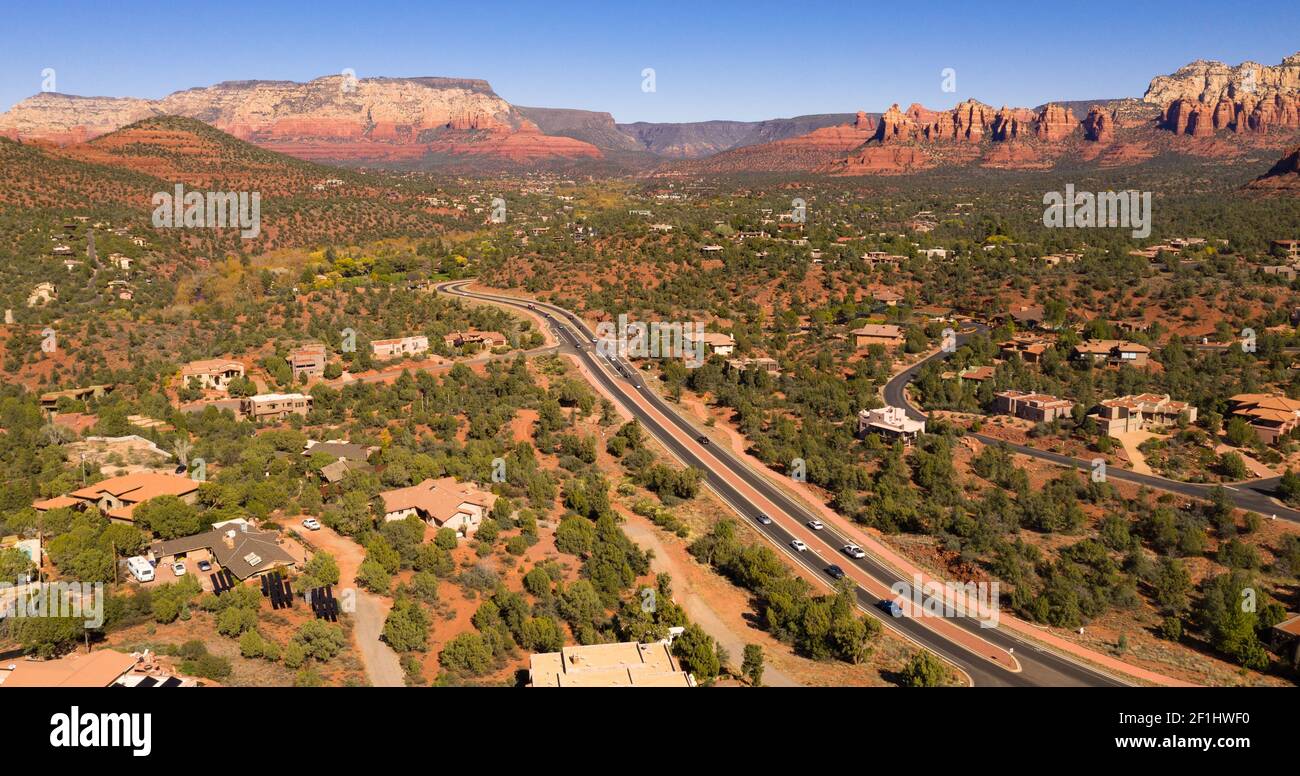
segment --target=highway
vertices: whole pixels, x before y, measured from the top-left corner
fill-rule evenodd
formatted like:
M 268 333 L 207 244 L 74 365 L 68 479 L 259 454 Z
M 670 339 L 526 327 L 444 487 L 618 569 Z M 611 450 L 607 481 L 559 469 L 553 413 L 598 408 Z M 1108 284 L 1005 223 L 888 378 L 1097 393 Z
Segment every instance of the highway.
M 1275 500 L 1274 495 L 1280 477 L 1223 484 L 1234 504 L 1241 509 L 1256 512 L 1267 518 L 1272 516 L 1300 523 L 1300 511 L 1286 507 Z M 1155 475 L 1148 475 L 1117 467 L 1106 467 L 1106 477 L 1197 499 L 1208 499 L 1213 486 L 1204 484 L 1180 482 Z M 905 388 L 932 361 L 946 359 L 950 354 L 941 350 L 894 376 L 884 387 L 883 398 L 886 404 L 904 408 L 910 418 L 926 420 L 928 416 L 909 401 Z M 1015 452 L 1066 467 L 1070 467 L 1091 472 L 1091 460 L 1072 457 L 1023 445 L 1015 444 L 984 434 L 970 433 L 972 437 L 987 445 L 1004 445 Z M 970 334 L 957 334 L 958 346 L 969 338 Z M 986 332 L 988 328 L 976 324 L 977 332 Z
M 1126 682 L 1022 639 L 999 627 L 983 628 L 969 617 L 890 617 L 877 606 L 895 582 L 911 582 L 871 555 L 854 560 L 839 549 L 852 542 L 827 520 L 820 531 L 807 526 L 818 516 L 805 504 L 774 484 L 767 473 L 751 468 L 723 446 L 708 444 L 703 434 L 645 384 L 645 377 L 632 365 L 618 357 L 597 353 L 594 335 L 574 313 L 542 302 L 466 290 L 472 280 L 442 282 L 435 287 L 443 293 L 536 312 L 544 317 L 564 345 L 580 360 L 591 378 L 639 420 L 643 427 L 683 464 L 701 470 L 706 485 L 781 552 L 789 563 L 796 563 L 831 587 L 835 583 L 825 570 L 832 564 L 839 566 L 855 584 L 859 607 L 898 633 L 956 666 L 977 686 L 1124 686 Z M 809 547 L 800 553 L 790 547 L 796 537 Z M 772 518 L 767 525 L 756 520 L 758 514 Z

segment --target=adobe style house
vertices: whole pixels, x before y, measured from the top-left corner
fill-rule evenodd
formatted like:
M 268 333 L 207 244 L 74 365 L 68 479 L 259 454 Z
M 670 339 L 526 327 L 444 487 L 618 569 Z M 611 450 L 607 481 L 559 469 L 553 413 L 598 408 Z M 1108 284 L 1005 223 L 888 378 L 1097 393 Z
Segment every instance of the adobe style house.
M 734 352 L 735 344 L 734 338 L 730 335 L 716 332 L 704 332 L 700 338 L 703 348 L 705 355 L 714 354 L 721 356 L 728 356 Z M 694 352 L 696 339 L 692 332 L 685 332 L 683 336 L 684 347 L 688 353 Z
M 26 305 L 28 308 L 47 304 L 57 299 L 58 297 L 55 285 L 49 282 L 41 282 L 36 285 L 27 297 Z
M 507 345 L 507 340 L 505 336 L 496 332 L 490 332 L 474 330 L 452 332 L 444 337 L 444 344 L 450 348 L 459 348 L 467 344 L 475 344 L 490 348 Z
M 304 378 L 309 379 L 322 377 L 327 359 L 327 352 L 325 346 L 320 344 L 309 344 L 301 347 L 291 352 L 287 357 L 287 361 L 295 378 Z
M 1008 415 L 1035 422 L 1048 423 L 1060 418 L 1068 417 L 1074 408 L 1073 402 L 1050 395 L 1009 390 L 995 395 L 994 409 L 996 413 Z
M 1300 425 L 1300 402 L 1280 395 L 1256 394 L 1239 394 L 1229 398 L 1231 413 L 1246 420 L 1254 431 L 1258 439 L 1265 444 L 1273 444 Z
M 378 340 L 371 341 L 372 352 L 376 358 L 385 359 L 412 356 L 427 352 L 429 348 L 428 336 L 418 335 L 399 338 Z
M 878 303 L 884 304 L 889 307 L 893 307 L 903 300 L 904 296 L 890 289 L 878 289 L 871 293 L 872 299 Z
M 1284 240 L 1273 240 L 1272 245 L 1277 248 L 1289 259 L 1296 260 L 1300 260 L 1300 240 L 1292 239 L 1286 239 Z
M 311 410 L 313 398 L 309 395 L 298 393 L 271 393 L 242 398 L 240 405 L 240 412 L 242 416 L 253 421 L 282 420 L 293 414 L 305 416 Z
M 563 647 L 560 652 L 532 654 L 529 661 L 529 687 L 695 687 L 696 683 L 693 675 L 683 670 L 673 655 L 669 640 L 647 644 L 632 642 L 571 646 Z
M 916 440 L 919 435 L 925 433 L 925 421 L 909 418 L 905 410 L 900 407 L 887 406 L 882 408 L 860 411 L 858 418 L 858 434 L 875 433 L 890 439 L 902 439 L 905 444 L 910 444 Z
M 1052 347 L 1052 343 L 1042 338 L 1022 335 L 1018 335 L 1009 340 L 999 343 L 999 356 L 1005 360 L 1014 357 L 1019 357 L 1024 363 L 1036 363 L 1040 362 L 1045 352 Z
M 427 479 L 416 485 L 379 493 L 384 505 L 384 521 L 401 520 L 413 515 L 438 528 L 451 528 L 462 536 L 470 536 L 477 531 L 483 519 L 491 509 L 498 497 L 494 494 L 482 491 L 470 484 L 457 482 L 452 476 L 438 479 Z
M 1157 428 L 1164 428 L 1177 424 L 1184 415 L 1188 423 L 1195 422 L 1198 409 L 1186 402 L 1175 401 L 1168 395 L 1148 394 L 1130 395 L 1101 401 L 1093 413 L 1088 415 L 1104 433 L 1113 436 L 1118 434 Z
M 1076 345 L 1072 352 L 1072 358 L 1111 365 L 1128 364 L 1138 367 L 1147 365 L 1151 350 L 1143 345 L 1122 340 L 1112 340 L 1090 339 Z
M 258 530 L 244 521 L 230 521 L 213 527 L 210 531 L 171 540 L 156 540 L 150 546 L 146 557 L 160 567 L 182 559 L 214 561 L 219 568 L 214 568 L 212 574 L 224 568 L 240 581 L 278 569 L 294 565 L 295 559 L 280 546 L 278 532 Z
M 187 477 L 165 473 L 147 472 L 138 472 L 111 478 L 79 489 L 65 495 L 33 503 L 33 508 L 43 512 L 51 509 L 74 507 L 86 508 L 93 507 L 112 520 L 127 523 L 134 522 L 133 512 L 139 504 L 156 497 L 166 495 L 175 496 L 190 504 L 195 503 L 200 483 Z
M 883 324 L 868 324 L 849 332 L 854 336 L 856 349 L 861 350 L 875 344 L 883 345 L 887 349 L 893 349 L 901 347 L 905 342 L 905 336 L 900 326 Z
M 60 399 L 66 398 L 76 401 L 84 401 L 103 398 L 115 388 L 111 384 L 101 384 L 77 388 L 43 393 L 40 398 L 42 408 L 51 411 L 55 410 Z
M 1045 321 L 1045 312 L 1043 305 L 1018 305 L 994 317 L 997 322 L 1013 322 L 1017 328 L 1026 329 L 1034 329 L 1043 328 Z
M 780 374 L 778 363 L 775 359 L 766 357 L 757 357 L 753 358 L 738 358 L 728 359 L 726 363 L 727 370 L 739 373 L 751 370 L 763 371 L 770 375 L 775 376 Z
M 194 385 L 201 389 L 227 390 L 232 379 L 245 377 L 245 367 L 241 362 L 227 359 L 210 359 L 191 362 L 183 367 L 181 371 L 181 379 L 185 386 Z

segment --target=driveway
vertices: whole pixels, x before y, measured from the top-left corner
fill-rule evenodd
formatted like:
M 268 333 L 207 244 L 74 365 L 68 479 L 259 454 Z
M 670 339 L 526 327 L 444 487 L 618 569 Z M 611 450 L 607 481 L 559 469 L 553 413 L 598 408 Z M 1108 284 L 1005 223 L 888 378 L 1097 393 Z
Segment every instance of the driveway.
M 383 626 L 391 606 L 387 600 L 357 587 L 355 578 L 365 553 L 361 546 L 326 526 L 312 532 L 302 527 L 303 516 L 285 520 L 315 550 L 327 552 L 335 558 L 340 572 L 339 591 L 354 591 L 355 611 L 350 612 L 354 625 L 352 635 L 372 686 L 395 687 L 405 686 L 404 675 L 398 656 L 381 638 Z

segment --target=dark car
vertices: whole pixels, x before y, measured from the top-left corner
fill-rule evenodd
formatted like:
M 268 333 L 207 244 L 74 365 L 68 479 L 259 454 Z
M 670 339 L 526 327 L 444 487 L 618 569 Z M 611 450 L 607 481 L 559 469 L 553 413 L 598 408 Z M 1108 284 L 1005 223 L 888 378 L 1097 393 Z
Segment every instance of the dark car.
M 179 475 L 187 473 L 188 469 L 186 465 L 179 465 L 175 468 L 174 473 Z
M 893 617 L 903 617 L 903 611 L 900 605 L 895 601 L 891 599 L 882 599 L 877 602 L 877 607 L 886 613 Z
M 212 567 L 211 563 L 207 560 L 200 560 L 197 565 L 198 570 L 201 572 L 206 572 L 210 571 Z
M 710 444 L 709 439 L 705 436 L 702 435 L 697 437 L 696 441 L 700 444 L 706 446 Z
M 825 573 L 832 578 L 836 580 L 843 579 L 846 575 L 843 569 L 837 565 L 831 565 L 825 568 Z
M 760 513 L 755 518 L 760 524 L 765 525 L 771 525 L 773 521 L 770 517 Z

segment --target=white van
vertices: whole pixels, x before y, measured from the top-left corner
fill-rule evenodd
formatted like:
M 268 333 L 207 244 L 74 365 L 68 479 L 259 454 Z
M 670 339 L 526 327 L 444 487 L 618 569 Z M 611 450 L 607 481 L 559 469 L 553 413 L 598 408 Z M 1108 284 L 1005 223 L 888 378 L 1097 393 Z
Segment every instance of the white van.
M 155 572 L 153 567 L 148 560 L 141 556 L 133 556 L 127 559 L 128 570 L 136 580 L 143 583 L 153 581 L 155 576 Z

